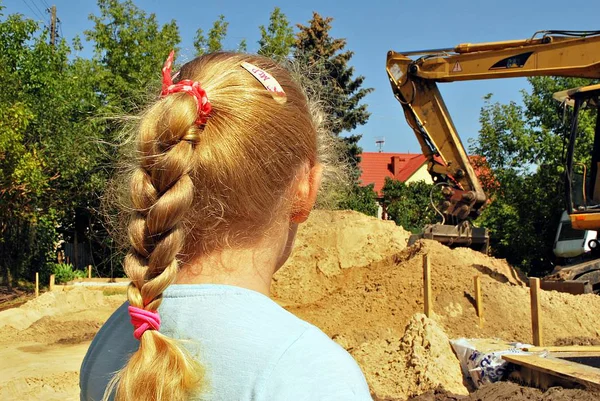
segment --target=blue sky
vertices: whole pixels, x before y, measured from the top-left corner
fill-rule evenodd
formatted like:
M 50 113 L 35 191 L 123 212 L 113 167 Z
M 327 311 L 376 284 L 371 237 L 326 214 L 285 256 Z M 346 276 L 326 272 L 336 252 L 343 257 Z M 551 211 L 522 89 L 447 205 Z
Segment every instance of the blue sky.
M 171 0 L 134 0 L 135 4 L 146 11 L 155 13 L 162 24 L 175 18 L 180 29 L 184 59 L 193 56 L 192 43 L 197 27 L 208 30 L 218 15 L 223 14 L 229 23 L 229 31 L 224 48 L 236 48 L 240 40 L 247 39 L 248 51 L 256 51 L 259 37 L 258 25 L 267 25 L 269 16 L 275 6 L 280 7 L 292 24 L 306 24 L 314 11 L 334 18 L 331 35 L 347 39 L 347 48 L 356 52 L 351 62 L 357 73 L 366 77 L 365 86 L 376 88 L 365 100 L 372 114 L 367 124 L 355 130 L 363 135 L 360 145 L 367 151 L 376 151 L 375 137 L 385 136 L 384 152 L 421 152 L 418 143 L 404 118 L 400 105 L 393 97 L 385 71 L 385 60 L 388 49 L 397 51 L 446 47 L 452 47 L 460 43 L 510 40 L 530 37 L 535 31 L 551 29 L 578 30 L 600 30 L 600 1 L 573 3 L 562 0 L 506 0 L 500 1 L 478 0 L 381 1 L 377 0 L 366 1 L 352 0 L 341 1 L 325 0 L 283 1 L 257 0 L 249 1 L 217 0 L 213 1 Z M 493 93 L 493 99 L 503 102 L 520 101 L 520 89 L 528 88 L 525 78 L 507 79 L 440 84 L 440 88 L 463 143 L 467 146 L 468 139 L 477 137 L 479 112 L 486 94 Z M 47 23 L 49 15 L 44 12 L 46 5 L 56 4 L 63 36 L 70 41 L 76 35 L 92 27 L 87 15 L 99 12 L 94 0 L 3 0 L 6 14 L 18 12 Z M 91 46 L 87 45 L 83 54 L 91 54 Z

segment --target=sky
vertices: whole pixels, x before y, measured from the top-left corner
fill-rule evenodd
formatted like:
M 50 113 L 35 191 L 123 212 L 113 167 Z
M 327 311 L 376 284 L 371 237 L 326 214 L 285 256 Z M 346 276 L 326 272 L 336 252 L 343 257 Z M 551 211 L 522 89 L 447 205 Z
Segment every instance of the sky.
M 393 96 L 385 69 L 386 55 L 389 50 L 402 51 L 452 47 L 465 42 L 471 43 L 529 38 L 538 30 L 600 30 L 600 1 L 573 3 L 562 0 L 431 0 L 427 1 L 403 0 L 336 0 L 317 0 L 289 1 L 254 0 L 250 1 L 230 0 L 201 1 L 195 0 L 133 0 L 136 5 L 147 12 L 155 13 L 161 24 L 175 19 L 179 27 L 182 40 L 182 61 L 193 56 L 193 39 L 197 29 L 201 28 L 206 32 L 221 13 L 229 23 L 228 35 L 224 43 L 225 49 L 235 49 L 242 39 L 246 39 L 250 53 L 258 49 L 259 25 L 268 25 L 269 16 L 275 7 L 280 7 L 293 26 L 299 23 L 306 25 L 314 10 L 325 17 L 333 17 L 331 35 L 336 38 L 346 38 L 348 49 L 355 53 L 349 64 L 355 68 L 355 74 L 365 76 L 364 86 L 376 89 L 364 99 L 371 115 L 367 124 L 357 128 L 354 133 L 363 134 L 359 144 L 366 151 L 377 151 L 376 138 L 385 137 L 384 152 L 420 153 L 420 147 L 412 131 L 407 124 L 400 105 Z M 521 102 L 520 90 L 530 88 L 525 78 L 506 79 L 438 84 L 464 146 L 468 146 L 470 140 L 476 138 L 479 128 L 479 112 L 484 103 L 483 96 L 493 93 L 493 100 L 505 103 L 511 101 Z M 49 15 L 45 10 L 48 6 L 56 5 L 62 36 L 70 42 L 73 37 L 92 27 L 88 15 L 99 13 L 95 0 L 0 0 L 5 7 L 4 14 L 21 13 L 48 25 Z M 82 56 L 91 56 L 92 47 L 86 44 Z

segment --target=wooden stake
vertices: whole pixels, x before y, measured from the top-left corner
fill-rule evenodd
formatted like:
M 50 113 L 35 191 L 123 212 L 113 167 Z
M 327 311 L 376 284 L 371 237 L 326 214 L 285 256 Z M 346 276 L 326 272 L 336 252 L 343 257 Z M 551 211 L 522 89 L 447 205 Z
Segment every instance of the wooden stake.
M 51 274 L 53 275 L 50 275 L 49 290 L 49 291 L 53 291 L 55 283 L 55 274 Z
M 481 280 L 479 275 L 475 275 L 474 278 L 475 294 L 477 314 L 479 318 L 479 325 L 481 329 L 483 326 L 483 301 L 481 289 Z
M 35 296 L 38 297 L 39 295 L 39 274 L 40 273 L 36 272 L 35 279 Z
M 530 286 L 531 308 L 532 323 L 533 339 L 533 344 L 536 346 L 542 346 L 543 342 L 542 327 L 541 315 L 540 292 L 540 278 L 530 278 L 529 282 Z
M 424 312 L 427 317 L 431 318 L 433 315 L 433 302 L 432 297 L 431 274 L 431 265 L 429 255 L 425 254 L 423 257 L 423 269 L 424 291 Z
M 92 277 L 92 265 L 88 265 L 88 278 L 91 279 Z

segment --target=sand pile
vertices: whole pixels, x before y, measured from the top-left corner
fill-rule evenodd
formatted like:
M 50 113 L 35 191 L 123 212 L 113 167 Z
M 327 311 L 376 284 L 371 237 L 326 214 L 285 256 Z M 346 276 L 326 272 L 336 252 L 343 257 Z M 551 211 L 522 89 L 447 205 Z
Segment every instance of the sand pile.
M 284 267 L 275 275 L 272 287 L 272 294 L 283 303 L 307 303 L 317 300 L 329 291 L 332 283 L 329 279 L 351 268 L 366 266 L 405 249 L 410 233 L 399 227 L 392 221 L 384 221 L 353 211 L 317 211 L 313 212 L 308 220 L 300 226 L 293 253 Z
M 77 372 L 72 371 L 53 374 L 45 374 L 32 376 L 24 378 L 20 378 L 4 383 L 0 389 L 0 398 L 3 400 L 33 400 L 56 401 L 74 401 L 79 400 L 78 389 L 78 384 L 79 376 Z
M 15 329 L 19 330 L 23 330 L 29 327 L 33 323 L 46 316 L 53 316 L 67 314 L 71 314 L 75 312 L 96 308 L 102 308 L 112 304 L 109 299 L 105 297 L 101 291 L 87 291 L 81 288 L 73 287 L 58 287 L 57 291 L 47 292 L 17 308 L 10 309 L 0 312 L 0 329 L 6 326 L 10 326 Z
M 109 317 L 113 310 L 125 300 L 123 295 L 105 297 L 102 291 L 90 291 L 81 287 L 58 287 L 57 291 L 47 292 L 17 308 L 9 309 L 0 312 L 0 344 L 7 344 L 17 341 L 31 341 L 46 344 L 60 343 L 65 344 L 74 344 L 91 339 L 105 320 Z
M 448 337 L 437 323 L 422 314 L 416 314 L 411 319 L 402 338 L 392 337 L 367 342 L 354 349 L 350 349 L 351 353 L 362 367 L 372 392 L 381 398 L 404 399 L 415 394 L 420 394 L 441 387 L 455 394 L 469 394 L 463 383 L 463 378 L 458 360 L 451 348 Z
M 423 310 L 422 257 L 427 252 L 431 258 L 435 321 L 441 323 L 450 337 L 491 337 L 511 341 L 532 342 L 531 329 L 529 291 L 520 278 L 518 273 L 504 262 L 464 248 L 452 250 L 434 241 L 421 241 L 412 247 L 364 267 L 348 269 L 339 275 L 328 278 L 329 293 L 310 303 L 299 303 L 286 306 L 290 311 L 322 328 L 331 336 L 342 336 L 352 348 L 364 342 L 391 336 L 401 337 L 411 316 Z M 553 318 L 544 328 L 544 336 L 549 344 L 574 335 L 593 338 L 600 338 L 600 316 L 595 312 L 600 306 L 600 298 L 592 294 L 576 296 L 561 293 L 544 291 L 541 296 L 543 313 Z M 479 327 L 474 305 L 473 277 L 477 274 L 481 276 L 484 307 L 484 328 Z
M 312 225 L 301 230 L 300 254 L 282 269 L 278 275 L 287 278 L 274 284 L 276 298 L 291 312 L 321 328 L 356 357 L 367 374 L 377 397 L 404 396 L 433 388 L 433 383 L 443 383 L 447 372 L 431 372 L 425 379 L 420 365 L 411 366 L 406 361 L 407 352 L 400 347 L 405 336 L 405 329 L 413 315 L 423 311 L 422 256 L 429 253 L 432 267 L 432 287 L 434 295 L 434 319 L 450 338 L 462 337 L 497 338 L 509 341 L 532 342 L 529 293 L 522 275 L 505 262 L 465 248 L 451 249 L 433 241 L 421 241 L 412 247 L 397 251 L 400 246 L 380 250 L 379 258 L 363 265 L 365 249 L 361 249 L 359 261 L 355 267 L 330 269 L 328 275 L 318 267 L 319 259 L 330 261 L 337 248 L 322 250 L 325 239 L 316 235 L 318 221 L 314 219 Z M 600 338 L 600 317 L 595 312 L 600 306 L 600 298 L 594 295 L 575 296 L 554 292 L 542 292 L 543 314 L 553 317 L 544 328 L 545 339 L 549 345 L 575 335 L 590 338 Z M 343 220 L 329 217 L 337 226 L 332 230 L 337 238 L 344 238 L 345 225 L 352 226 L 353 238 L 358 230 L 365 239 L 372 231 L 380 232 L 383 227 L 393 233 L 394 228 L 381 221 L 366 219 L 360 221 L 361 227 L 348 223 L 355 217 L 348 213 Z M 484 327 L 479 327 L 475 310 L 473 276 L 481 276 L 484 304 Z M 446 340 L 433 340 L 434 348 L 448 345 Z M 352 249 L 356 249 L 356 244 L 350 243 Z M 302 269 L 299 262 L 306 264 Z
M 94 290 L 78 287 L 66 290 L 59 286 L 56 291 L 45 293 L 19 307 L 0 312 L 0 400 L 79 400 L 78 374 L 81 363 L 90 341 L 103 323 L 124 299 L 124 295 L 104 296 L 102 291 Z

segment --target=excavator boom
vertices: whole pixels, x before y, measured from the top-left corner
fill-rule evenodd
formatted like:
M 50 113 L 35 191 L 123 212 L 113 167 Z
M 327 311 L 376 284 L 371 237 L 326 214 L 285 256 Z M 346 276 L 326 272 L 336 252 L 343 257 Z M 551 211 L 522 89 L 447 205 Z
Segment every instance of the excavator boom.
M 577 31 L 544 31 L 537 33 L 530 39 L 474 44 L 461 44 L 453 48 L 403 52 L 388 52 L 386 68 L 394 94 L 403 107 L 407 122 L 415 133 L 423 153 L 428 158 L 428 169 L 435 183 L 443 186 L 442 192 L 445 198 L 441 211 L 444 216 L 444 225 L 449 227 L 428 228 L 425 236 L 447 243 L 461 243 L 469 245 L 474 242 L 487 242 L 486 231 L 473 232 L 474 228 L 469 225 L 470 219 L 477 217 L 486 203 L 487 198 L 459 136 L 437 86 L 437 82 L 444 82 L 536 76 L 555 76 L 600 78 L 600 31 L 583 32 Z

